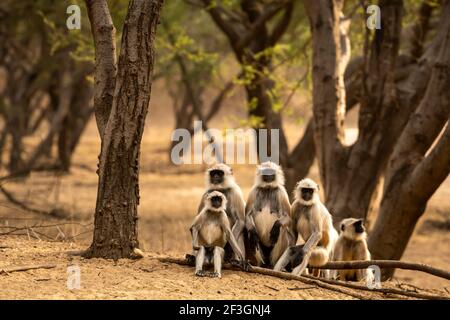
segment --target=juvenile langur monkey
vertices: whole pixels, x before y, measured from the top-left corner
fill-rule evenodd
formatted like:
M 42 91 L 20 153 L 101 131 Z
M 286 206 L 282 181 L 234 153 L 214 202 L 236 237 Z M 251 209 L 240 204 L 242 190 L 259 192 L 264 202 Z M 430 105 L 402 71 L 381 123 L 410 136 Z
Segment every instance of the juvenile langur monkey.
M 274 269 L 280 271 L 290 263 L 291 268 L 293 268 L 292 273 L 298 275 L 302 274 L 305 270 L 308 264 L 312 267 L 325 265 L 332 257 L 334 245 L 338 237 L 337 233 L 333 226 L 332 216 L 320 200 L 318 192 L 320 187 L 312 180 L 307 178 L 298 182 L 294 192 L 295 200 L 291 209 L 291 216 L 293 223 L 293 231 L 296 238 L 296 245 L 289 248 L 284 252 Z M 318 275 L 317 269 L 315 274 Z M 325 275 L 330 276 L 327 272 Z
M 229 220 L 226 213 L 227 199 L 223 194 L 217 191 L 214 191 L 207 194 L 205 197 L 203 208 L 195 218 L 190 228 L 192 239 L 192 244 L 193 248 L 196 252 L 195 263 L 195 275 L 200 276 L 204 276 L 209 275 L 213 277 L 221 277 L 222 264 L 225 251 L 224 249 L 226 244 L 229 243 L 232 249 L 240 261 L 244 261 L 244 257 L 230 228 Z M 212 274 L 204 271 L 203 267 L 205 263 L 209 264 L 213 261 L 214 271 Z
M 255 182 L 250 192 L 246 206 L 247 254 L 248 260 L 255 265 L 263 265 L 272 268 L 286 249 L 293 242 L 294 238 L 290 230 L 291 226 L 290 211 L 290 205 L 288 196 L 284 186 L 284 175 L 281 167 L 272 162 L 265 162 L 257 167 Z
M 205 182 L 206 190 L 202 198 L 198 211 L 199 213 L 203 209 L 206 195 L 212 191 L 218 191 L 225 195 L 227 202 L 226 209 L 226 213 L 230 223 L 231 229 L 242 253 L 245 257 L 244 233 L 243 235 L 245 224 L 245 204 L 242 192 L 235 180 L 232 169 L 227 164 L 219 163 L 209 168 L 205 174 Z M 225 248 L 225 261 L 229 261 L 232 257 L 233 251 L 229 243 Z
M 335 246 L 333 261 L 347 261 L 362 260 L 367 261 L 371 259 L 371 256 L 367 244 L 367 234 L 363 225 L 363 220 L 351 218 L 347 218 L 342 221 L 340 225 L 341 232 Z M 356 281 L 372 279 L 373 275 L 372 271 L 368 269 L 359 269 L 355 270 L 338 270 L 338 276 L 340 280 L 351 281 Z

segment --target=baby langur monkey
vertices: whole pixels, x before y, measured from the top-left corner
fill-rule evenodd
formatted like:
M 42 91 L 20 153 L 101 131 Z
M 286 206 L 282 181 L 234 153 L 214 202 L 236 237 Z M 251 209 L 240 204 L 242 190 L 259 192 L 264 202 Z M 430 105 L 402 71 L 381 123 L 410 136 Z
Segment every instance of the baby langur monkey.
M 371 256 L 367 244 L 367 234 L 363 225 L 363 220 L 351 218 L 347 218 L 342 221 L 340 225 L 341 232 L 335 246 L 333 261 L 347 261 L 362 260 L 367 261 L 371 259 Z M 371 280 L 373 277 L 373 272 L 369 269 L 362 269 L 352 270 L 338 270 L 338 276 L 340 280 L 351 281 Z
M 230 228 L 230 223 L 225 211 L 227 204 L 227 199 L 223 194 L 217 191 L 209 192 L 205 197 L 203 208 L 195 218 L 190 229 L 192 237 L 192 246 L 196 253 L 195 262 L 195 275 L 200 276 L 204 276 L 221 277 L 221 272 L 224 255 L 224 246 L 229 243 L 232 249 L 240 261 L 244 260 L 243 254 L 239 247 L 235 238 Z M 205 263 L 209 264 L 213 261 L 214 269 L 214 273 L 204 272 L 203 267 Z
M 279 260 L 274 269 L 280 271 L 287 266 L 291 268 L 293 274 L 299 275 L 303 273 L 308 265 L 312 267 L 325 265 L 332 257 L 333 248 L 338 236 L 336 231 L 333 226 L 331 214 L 319 199 L 319 187 L 312 179 L 304 179 L 297 183 L 295 191 L 295 200 L 291 209 L 291 215 L 293 230 L 296 237 L 296 245 L 287 249 Z M 325 276 L 330 277 L 328 270 Z M 318 270 L 316 269 L 316 275 L 318 275 Z

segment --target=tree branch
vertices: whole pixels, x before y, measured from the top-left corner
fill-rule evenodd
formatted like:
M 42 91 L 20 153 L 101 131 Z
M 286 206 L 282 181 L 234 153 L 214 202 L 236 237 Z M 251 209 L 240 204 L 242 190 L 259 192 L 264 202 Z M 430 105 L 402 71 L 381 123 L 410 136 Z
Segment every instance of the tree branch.
M 270 36 L 269 35 L 269 40 L 270 46 L 274 46 L 280 39 L 285 33 L 289 25 L 292 18 L 292 15 L 294 7 L 294 3 L 293 1 L 289 1 L 286 5 L 283 16 L 276 26 L 274 28 Z
M 325 265 L 320 267 L 314 267 L 320 269 L 343 270 L 341 269 L 365 269 L 370 266 L 375 265 L 381 268 L 395 268 L 407 270 L 411 270 L 424 272 L 445 279 L 450 280 L 450 272 L 445 270 L 439 269 L 425 264 L 406 262 L 394 260 L 372 260 L 368 261 L 344 261 L 329 262 Z
M 408 185 L 410 190 L 418 191 L 414 190 L 419 186 L 420 194 L 420 199 L 429 199 L 449 174 L 450 170 L 450 124 L 447 122 L 446 128 L 435 147 L 431 151 L 415 168 L 410 178 Z
M 257 274 L 266 275 L 283 279 L 300 281 L 306 284 L 313 285 L 326 289 L 341 293 L 360 299 L 370 299 L 372 298 L 357 291 L 364 291 L 377 292 L 385 294 L 387 293 L 423 299 L 430 299 L 449 300 L 449 297 L 426 294 L 414 293 L 402 290 L 390 288 L 374 289 L 370 289 L 364 286 L 341 281 L 331 280 L 309 276 L 297 276 L 292 274 L 259 267 L 251 266 L 248 272 Z M 162 262 L 173 263 L 181 265 L 192 266 L 189 262 L 184 259 L 170 258 L 172 257 L 166 257 L 157 259 Z M 233 265 L 228 264 L 224 264 L 222 268 L 227 269 L 236 270 L 245 271 Z M 347 287 L 355 290 L 348 290 L 341 287 Z M 357 262 L 368 262 L 366 261 L 354 261 Z
M 220 12 L 223 8 L 221 10 L 218 4 L 214 4 L 211 0 L 202 0 L 206 10 L 209 12 L 212 18 L 220 29 L 227 35 L 231 44 L 239 42 L 241 38 L 239 34 L 235 29 L 233 25 L 223 18 Z
M 245 34 L 241 37 L 235 46 L 237 52 L 239 52 L 249 44 L 258 34 L 262 28 L 264 28 L 266 23 L 276 15 L 279 11 L 285 7 L 290 4 L 292 5 L 292 0 L 284 0 L 279 2 L 271 3 L 251 26 L 250 30 Z
M 13 267 L 4 269 L 0 269 L 0 274 L 4 273 L 6 274 L 16 272 L 26 271 L 30 270 L 41 269 L 51 269 L 56 267 L 56 265 L 52 264 L 50 265 L 41 265 L 29 266 Z
M 85 0 L 86 4 L 94 40 L 95 54 L 95 71 L 94 75 L 95 81 L 94 109 L 98 128 L 101 137 L 103 137 L 104 132 L 112 106 L 117 72 L 116 50 L 115 41 L 115 30 L 106 0 Z

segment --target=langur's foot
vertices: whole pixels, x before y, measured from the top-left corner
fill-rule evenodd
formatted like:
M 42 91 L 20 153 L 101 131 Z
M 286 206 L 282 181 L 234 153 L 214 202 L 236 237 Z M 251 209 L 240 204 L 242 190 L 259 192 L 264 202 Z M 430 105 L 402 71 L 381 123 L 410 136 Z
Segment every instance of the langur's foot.
M 200 277 L 204 277 L 208 275 L 209 274 L 205 271 L 203 270 L 199 270 L 195 272 L 195 275 Z
M 212 272 L 208 274 L 209 277 L 214 278 L 221 278 L 221 273 L 217 272 Z
M 194 255 L 190 254 L 186 254 L 185 259 L 189 266 L 190 265 L 195 265 L 195 261 L 196 257 Z

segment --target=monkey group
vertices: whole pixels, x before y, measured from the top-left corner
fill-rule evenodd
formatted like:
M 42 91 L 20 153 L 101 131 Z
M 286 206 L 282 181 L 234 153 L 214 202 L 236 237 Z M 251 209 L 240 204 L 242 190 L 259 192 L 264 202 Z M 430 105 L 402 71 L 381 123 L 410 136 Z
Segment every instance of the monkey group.
M 222 163 L 210 167 L 205 173 L 205 189 L 197 213 L 190 228 L 193 253 L 186 258 L 195 266 L 195 275 L 200 276 L 220 277 L 223 261 L 246 267 L 250 265 L 265 267 L 280 271 L 291 272 L 296 275 L 311 273 L 316 276 L 352 281 L 359 281 L 371 276 L 369 270 L 341 270 L 337 272 L 319 269 L 330 261 L 370 260 L 370 253 L 367 246 L 367 235 L 361 219 L 344 219 L 340 225 L 340 234 L 334 229 L 332 216 L 320 199 L 319 194 L 319 185 L 309 178 L 303 179 L 297 183 L 294 192 L 294 201 L 291 206 L 288 194 L 284 186 L 284 173 L 280 166 L 272 162 L 265 162 L 257 166 L 255 179 L 246 202 L 229 166 Z M 204 269 L 204 265 L 212 265 L 214 272 L 209 272 Z

